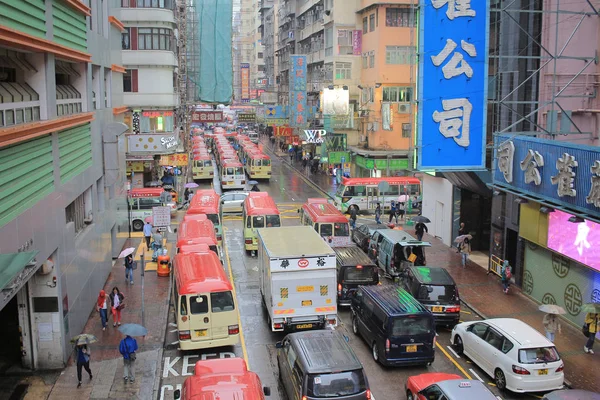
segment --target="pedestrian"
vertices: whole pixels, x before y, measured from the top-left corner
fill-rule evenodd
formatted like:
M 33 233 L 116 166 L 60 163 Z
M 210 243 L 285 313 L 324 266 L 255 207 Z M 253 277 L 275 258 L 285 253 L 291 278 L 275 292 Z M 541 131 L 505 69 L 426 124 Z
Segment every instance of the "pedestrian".
M 471 253 L 471 249 L 470 242 L 468 238 L 465 238 L 460 244 L 459 251 L 461 255 L 462 261 L 462 267 L 466 267 L 468 259 L 468 257 Z
M 381 224 L 381 212 L 382 212 L 380 203 L 377 203 L 377 205 L 375 211 L 375 220 L 377 224 Z
M 587 313 L 585 317 L 584 323 L 586 324 L 589 334 L 587 342 L 584 348 L 584 352 L 591 354 L 595 354 L 592 348 L 594 344 L 595 340 L 596 333 L 598 332 L 600 325 L 600 314 L 596 313 Z
M 418 240 L 421 242 L 425 232 L 429 233 L 428 232 L 428 229 L 426 225 L 422 222 L 418 222 L 415 227 L 415 232 Z
M 459 236 L 466 235 L 467 233 L 464 222 L 461 222 L 459 226 L 458 235 Z M 458 243 L 457 246 L 457 253 L 460 253 L 460 243 Z
M 97 299 L 97 310 L 100 314 L 102 325 L 102 330 L 105 331 L 106 329 L 108 319 L 107 308 L 107 298 L 106 294 L 104 290 L 100 290 L 99 295 Z
M 295 149 L 292 147 L 290 147 L 289 151 L 288 151 L 290 159 L 290 163 L 293 163 L 295 156 Z
M 508 294 L 510 284 L 510 280 L 512 276 L 512 272 L 508 260 L 504 260 L 501 269 L 501 282 L 503 286 L 503 290 L 505 294 Z
M 399 214 L 401 220 L 404 220 L 405 211 L 406 207 L 404 202 L 398 202 L 397 207 L 397 214 Z M 396 223 L 398 218 L 399 217 L 396 217 Z
M 93 377 L 89 364 L 91 352 L 86 344 L 79 345 L 79 344 L 75 346 L 75 350 L 77 358 L 77 373 L 78 383 L 77 388 L 81 387 L 82 381 L 82 368 L 84 368 L 89 375 L 91 381 Z
M 349 209 L 350 216 L 350 220 L 351 228 L 354 229 L 355 229 L 356 225 L 357 213 L 357 206 L 355 205 L 351 205 Z
M 163 238 L 162 234 L 157 230 L 159 229 L 155 229 L 153 236 L 153 239 L 152 248 L 154 251 L 152 259 L 152 261 L 157 261 L 157 256 L 158 258 L 159 252 L 163 246 Z
M 557 331 L 561 333 L 562 328 L 555 314 L 549 314 L 549 313 L 544 316 L 543 321 L 545 332 L 547 339 L 554 343 L 555 338 L 555 334 Z
M 152 233 L 152 226 L 150 222 L 148 221 L 146 221 L 144 226 L 143 228 L 143 232 L 146 244 L 147 250 L 148 251 L 150 250 L 150 246 Z
M 132 286 L 134 284 L 133 277 L 133 263 L 134 263 L 132 254 L 129 254 L 129 255 L 125 257 L 125 273 L 126 283 L 129 282 Z
M 192 190 L 190 190 L 190 192 L 188 196 L 188 203 L 191 203 L 192 199 L 194 195 L 194 191 Z
M 392 200 L 390 204 L 389 220 L 388 223 L 391 223 L 393 218 L 395 217 L 396 219 L 396 224 L 398 223 L 398 219 L 396 206 L 396 202 Z
M 114 287 L 109 297 L 111 304 L 111 310 L 113 318 L 113 327 L 116 327 L 117 325 L 121 325 L 121 310 L 125 307 L 124 300 L 124 296 L 117 287 Z
M 184 195 L 184 200 L 185 202 L 189 201 L 190 188 L 189 190 L 189 188 L 185 188 Z
M 137 357 L 136 352 L 138 348 L 137 341 L 131 336 L 127 335 L 124 339 L 122 339 L 119 345 L 119 351 L 123 358 L 124 369 L 123 374 L 125 384 L 129 380 L 130 384 L 135 382 L 135 362 Z

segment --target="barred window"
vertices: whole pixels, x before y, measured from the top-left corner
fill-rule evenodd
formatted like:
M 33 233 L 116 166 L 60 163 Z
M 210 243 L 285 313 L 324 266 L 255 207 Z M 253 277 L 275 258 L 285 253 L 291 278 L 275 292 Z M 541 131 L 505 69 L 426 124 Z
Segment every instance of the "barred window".
M 352 63 L 348 62 L 335 62 L 335 79 L 351 79 L 351 75 Z
M 386 64 L 410 64 L 414 62 L 414 48 L 409 46 L 386 46 Z
M 368 31 L 368 17 L 364 17 L 363 20 L 363 26 L 362 31 L 363 29 L 363 34 L 366 34 Z
M 413 101 L 413 87 L 383 87 L 383 102 L 409 102 Z
M 412 9 L 408 7 L 404 7 L 400 8 L 386 8 L 386 26 L 391 27 L 416 27 L 416 12 Z

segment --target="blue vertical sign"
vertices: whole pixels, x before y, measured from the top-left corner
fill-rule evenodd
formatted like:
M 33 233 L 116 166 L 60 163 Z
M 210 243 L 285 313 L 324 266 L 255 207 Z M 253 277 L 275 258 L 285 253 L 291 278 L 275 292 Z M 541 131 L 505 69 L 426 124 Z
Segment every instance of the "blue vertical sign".
M 420 14 L 419 43 L 420 60 L 419 64 L 418 159 L 417 165 L 420 170 L 443 170 L 448 171 L 485 169 L 488 72 L 489 13 L 489 0 L 466 1 L 462 0 L 420 0 Z
M 289 124 L 293 127 L 302 127 L 306 126 L 308 113 L 307 106 L 307 74 L 306 55 L 290 55 L 291 67 L 289 82 L 290 91 L 289 106 Z

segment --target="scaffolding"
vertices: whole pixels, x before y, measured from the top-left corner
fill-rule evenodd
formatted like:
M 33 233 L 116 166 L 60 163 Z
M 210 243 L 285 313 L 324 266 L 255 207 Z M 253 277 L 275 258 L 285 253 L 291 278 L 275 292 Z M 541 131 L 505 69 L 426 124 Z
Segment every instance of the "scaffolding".
M 589 140 L 594 131 L 584 127 L 588 114 L 598 112 L 592 108 L 599 84 L 597 69 L 597 48 L 581 45 L 582 35 L 585 29 L 593 26 L 594 33 L 598 23 L 598 10 L 590 0 L 494 0 L 491 6 L 490 41 L 490 105 L 488 111 L 488 144 L 493 142 L 491 132 L 496 134 L 533 135 L 554 139 L 558 135 L 569 135 L 568 141 Z

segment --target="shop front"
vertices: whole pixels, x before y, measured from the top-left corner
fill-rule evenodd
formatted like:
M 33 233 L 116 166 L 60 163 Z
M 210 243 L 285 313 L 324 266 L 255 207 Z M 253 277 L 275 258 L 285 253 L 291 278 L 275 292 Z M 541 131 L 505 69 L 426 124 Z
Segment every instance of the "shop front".
M 586 314 L 582 312 L 583 303 L 600 302 L 600 152 L 598 147 L 584 146 L 534 138 L 501 136 L 496 137 L 495 143 L 497 164 L 493 172 L 495 192 L 491 241 L 492 253 L 509 260 L 513 266 L 516 281 L 524 293 L 540 303 L 561 305 L 568 313 L 564 317 L 580 327 Z M 510 238 L 506 233 L 513 230 L 518 227 L 517 237 Z M 516 213 L 518 222 L 499 223 L 504 218 L 514 219 Z M 516 205 L 518 214 L 511 210 Z
M 182 166 L 187 165 L 187 154 L 184 153 L 183 146 L 180 140 L 179 135 L 173 133 L 169 134 L 127 134 L 127 152 L 126 156 L 127 166 L 127 176 L 132 188 L 146 187 L 159 180 L 162 176 L 161 169 L 166 166 Z M 161 159 L 170 156 L 175 156 L 173 163 L 169 163 L 165 161 L 161 162 Z M 185 161 L 180 160 L 185 154 Z
M 357 154 L 354 158 L 351 173 L 353 177 L 375 177 L 398 176 L 408 176 L 409 160 L 406 158 L 391 158 L 393 155 L 381 154 Z M 372 152 L 375 153 L 382 153 L 380 152 Z

